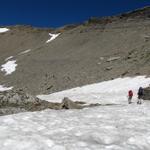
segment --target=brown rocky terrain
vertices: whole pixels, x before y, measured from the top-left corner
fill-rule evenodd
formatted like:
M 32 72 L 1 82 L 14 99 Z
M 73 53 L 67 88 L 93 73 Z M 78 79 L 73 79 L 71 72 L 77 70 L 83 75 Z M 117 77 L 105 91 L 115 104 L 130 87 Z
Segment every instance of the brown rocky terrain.
M 12 90 L 1 92 L 0 93 L 0 116 L 3 115 L 5 115 L 17 113 L 29 111 L 31 112 L 35 111 L 39 111 L 47 109 L 53 109 L 57 110 L 66 109 L 81 109 L 87 107 L 92 107 L 101 105 L 99 104 L 86 104 L 85 102 L 77 101 L 73 101 L 66 97 L 63 99 L 61 103 L 50 102 L 43 100 L 38 99 L 38 98 L 31 95 L 25 92 L 21 89 L 16 89 L 18 90 Z M 107 107 L 107 104 L 106 105 Z
M 15 72 L 6 76 L 4 72 L 0 71 L 0 85 L 13 86 L 14 89 L 21 88 L 27 92 L 34 95 L 38 94 L 51 93 L 58 91 L 92 83 L 94 83 L 119 77 L 142 75 L 150 76 L 150 6 L 142 9 L 116 16 L 101 18 L 91 18 L 82 24 L 65 26 L 57 29 L 42 29 L 29 26 L 7 26 L 11 30 L 4 33 L 0 33 L 0 66 L 5 63 L 5 59 L 11 56 L 14 56 L 13 60 L 16 60 L 18 65 Z M 56 39 L 48 43 L 45 42 L 50 38 L 49 33 L 61 33 Z M 31 49 L 30 52 L 22 55 L 18 55 L 27 49 Z

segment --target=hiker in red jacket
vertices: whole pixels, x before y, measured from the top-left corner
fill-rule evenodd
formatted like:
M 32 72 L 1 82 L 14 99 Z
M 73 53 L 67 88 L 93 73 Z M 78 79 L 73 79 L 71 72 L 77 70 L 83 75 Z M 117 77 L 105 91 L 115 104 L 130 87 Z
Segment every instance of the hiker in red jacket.
M 131 101 L 133 96 L 133 92 L 134 91 L 130 90 L 128 92 L 128 103 L 131 104 Z

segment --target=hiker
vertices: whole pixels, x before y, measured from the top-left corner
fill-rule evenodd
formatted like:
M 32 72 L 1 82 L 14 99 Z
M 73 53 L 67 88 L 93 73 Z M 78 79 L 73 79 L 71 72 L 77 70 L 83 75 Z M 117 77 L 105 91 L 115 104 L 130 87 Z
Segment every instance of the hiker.
M 132 102 L 131 101 L 133 96 L 133 92 L 134 91 L 130 90 L 128 92 L 128 103 L 131 104 Z
M 137 94 L 138 94 L 138 99 L 137 104 L 141 104 L 142 103 L 142 99 L 144 92 L 143 88 L 141 87 L 140 87 Z

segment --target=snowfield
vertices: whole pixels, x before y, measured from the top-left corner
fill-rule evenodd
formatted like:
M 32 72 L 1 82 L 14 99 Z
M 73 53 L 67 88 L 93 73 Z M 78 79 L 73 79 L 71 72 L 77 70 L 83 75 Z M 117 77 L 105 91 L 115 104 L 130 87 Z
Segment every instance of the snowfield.
M 9 31 L 11 29 L 5 28 L 0 28 L 0 33 L 3 33 Z
M 91 85 L 87 85 L 82 87 L 79 87 L 52 94 L 48 95 L 38 95 L 37 97 L 43 100 L 46 100 L 52 102 L 61 102 L 61 100 L 65 97 L 69 97 L 71 100 L 76 101 L 84 101 L 87 103 L 121 103 L 126 103 L 127 99 L 128 90 L 132 89 L 134 93 L 134 97 L 132 98 L 136 99 L 136 94 L 139 87 L 139 86 L 146 87 L 150 85 L 150 78 L 145 78 L 145 76 L 136 76 L 138 77 L 129 78 L 131 77 L 122 78 L 118 78 L 113 80 L 101 82 L 102 83 L 96 83 Z
M 105 104 L 109 103 L 113 103 L 115 105 L 92 107 L 94 108 L 87 108 L 80 110 L 47 110 L 39 112 L 29 112 L 6 116 L 2 116 L 0 120 L 0 144 L 1 150 L 62 150 L 149 150 L 150 140 L 150 102 L 146 101 L 141 105 L 136 105 L 136 93 L 139 86 L 148 86 L 150 83 L 150 78 L 146 78 L 143 76 L 132 78 L 121 78 L 113 80 L 85 86 L 78 88 L 72 89 L 46 96 L 40 96 L 44 99 L 54 100 L 59 101 L 63 96 L 67 96 L 75 100 L 83 100 L 89 102 L 99 102 Z M 129 105 L 127 103 L 127 92 L 130 88 L 133 89 L 135 94 L 133 99 L 133 103 Z

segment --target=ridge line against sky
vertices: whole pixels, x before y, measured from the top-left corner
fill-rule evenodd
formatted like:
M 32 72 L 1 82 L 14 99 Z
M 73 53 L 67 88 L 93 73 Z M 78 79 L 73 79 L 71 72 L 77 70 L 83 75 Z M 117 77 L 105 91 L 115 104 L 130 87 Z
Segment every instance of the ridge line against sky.
M 87 20 L 91 17 L 98 17 L 111 16 L 130 11 L 140 8 L 148 6 L 150 6 L 150 0 L 81 0 L 54 0 L 56 1 L 50 0 L 14 0 L 10 1 L 8 0 L 4 0 L 6 1 L 1 1 L 0 18 L 0 26 L 15 25 L 30 25 L 38 27 L 60 27 L 69 24 L 79 23 L 83 22 Z

